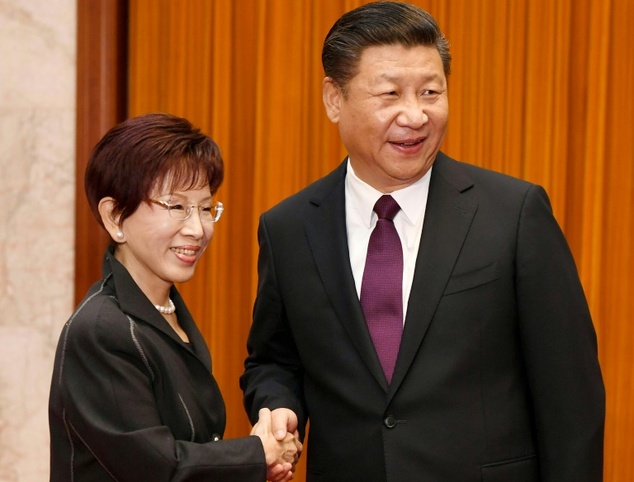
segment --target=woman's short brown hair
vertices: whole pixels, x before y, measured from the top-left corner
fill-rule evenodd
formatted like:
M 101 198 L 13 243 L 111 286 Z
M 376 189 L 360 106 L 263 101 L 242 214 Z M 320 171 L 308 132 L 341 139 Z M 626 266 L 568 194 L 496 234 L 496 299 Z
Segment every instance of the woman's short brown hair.
M 100 200 L 111 196 L 115 201 L 114 214 L 119 216 L 120 223 L 136 211 L 140 204 L 149 200 L 153 190 L 167 182 L 169 191 L 192 189 L 208 185 L 213 196 L 222 183 L 224 172 L 223 161 L 218 147 L 214 141 L 195 127 L 186 119 L 163 113 L 151 113 L 128 119 L 109 130 L 94 148 L 87 166 L 84 179 L 85 189 L 90 207 L 99 223 L 103 225 L 98 209 Z

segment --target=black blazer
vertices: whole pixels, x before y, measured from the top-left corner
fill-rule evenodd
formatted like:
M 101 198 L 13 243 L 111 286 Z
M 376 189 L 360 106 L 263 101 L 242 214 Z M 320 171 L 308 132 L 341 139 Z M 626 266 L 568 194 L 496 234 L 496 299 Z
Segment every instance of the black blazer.
M 551 211 L 547 195 L 540 186 L 452 160 L 440 152 L 433 167 L 425 220 L 400 350 L 391 386 L 386 383 L 364 320 L 349 262 L 345 218 L 345 161 L 337 170 L 261 215 L 259 228 L 259 283 L 242 384 L 248 413 L 254 421 L 261 406 L 293 408 L 303 425 L 310 418 L 307 468 L 309 481 L 536 482 L 596 482 L 602 480 L 604 389 L 597 357 L 596 335 L 571 253 Z
M 102 280 L 94 285 L 63 329 L 56 354 L 50 395 L 49 410 L 51 445 L 51 481 L 149 481 L 241 481 L 264 482 L 266 475 L 264 452 L 259 437 L 249 437 L 220 441 L 225 427 L 225 406 L 212 372 L 209 350 L 175 287 L 171 293 L 181 325 L 189 337 L 191 346 L 183 343 L 143 293 L 109 249 L 105 255 Z

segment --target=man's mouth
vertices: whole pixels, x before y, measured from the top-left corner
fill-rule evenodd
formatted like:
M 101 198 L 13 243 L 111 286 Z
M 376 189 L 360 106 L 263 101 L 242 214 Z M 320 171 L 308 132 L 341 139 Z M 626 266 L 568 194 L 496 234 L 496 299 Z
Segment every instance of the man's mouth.
M 418 138 L 420 139 L 400 141 L 392 141 L 392 145 L 393 144 L 404 147 L 411 147 L 417 145 L 421 143 L 426 139 L 424 138 Z

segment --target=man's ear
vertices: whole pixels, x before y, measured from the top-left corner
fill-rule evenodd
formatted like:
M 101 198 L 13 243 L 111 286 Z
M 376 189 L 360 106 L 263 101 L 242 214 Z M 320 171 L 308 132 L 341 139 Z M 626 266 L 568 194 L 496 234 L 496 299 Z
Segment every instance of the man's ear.
M 343 100 L 343 93 L 330 77 L 325 77 L 323 81 L 322 90 L 323 101 L 327 115 L 333 123 L 338 123 L 339 119 L 341 104 Z
M 119 215 L 115 213 L 116 201 L 111 197 L 105 197 L 100 200 L 98 208 L 103 224 L 113 240 L 117 242 L 123 242 L 125 237 L 123 232 L 119 223 Z

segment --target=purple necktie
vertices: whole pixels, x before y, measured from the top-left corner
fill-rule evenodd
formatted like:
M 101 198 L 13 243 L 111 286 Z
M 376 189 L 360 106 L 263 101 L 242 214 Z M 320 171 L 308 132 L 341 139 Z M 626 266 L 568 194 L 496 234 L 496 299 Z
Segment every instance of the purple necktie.
M 403 273 L 403 256 L 401 242 L 393 222 L 394 217 L 401 208 L 390 195 L 383 195 L 375 204 L 374 209 L 379 218 L 370 237 L 362 282 L 360 300 L 374 345 L 388 383 L 391 381 L 400 345 L 403 327 L 402 283 Z

